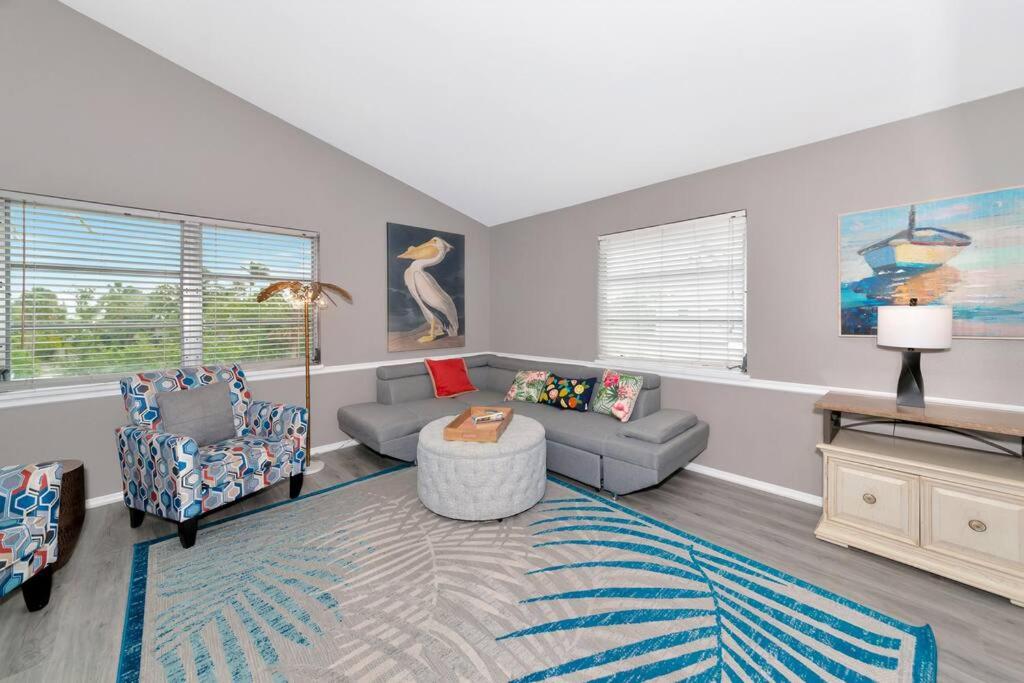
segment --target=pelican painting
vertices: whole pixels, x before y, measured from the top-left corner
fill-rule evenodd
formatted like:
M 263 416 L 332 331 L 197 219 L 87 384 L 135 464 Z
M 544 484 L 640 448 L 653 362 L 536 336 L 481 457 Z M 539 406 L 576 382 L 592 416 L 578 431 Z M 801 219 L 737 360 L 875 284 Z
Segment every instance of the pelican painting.
M 388 223 L 388 304 L 388 351 L 403 351 L 440 348 L 460 347 L 465 345 L 464 280 L 464 236 L 417 227 Z

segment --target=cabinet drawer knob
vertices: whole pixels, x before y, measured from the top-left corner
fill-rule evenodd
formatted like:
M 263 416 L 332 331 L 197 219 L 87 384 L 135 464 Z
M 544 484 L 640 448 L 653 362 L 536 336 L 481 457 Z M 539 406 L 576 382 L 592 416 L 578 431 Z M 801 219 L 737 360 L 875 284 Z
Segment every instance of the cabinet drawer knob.
M 870 493 L 865 493 L 861 496 L 865 503 L 871 505 L 875 504 L 877 500 L 876 496 Z
M 969 527 L 972 531 L 979 532 L 985 532 L 987 529 L 987 525 L 980 520 L 973 519 L 968 522 Z

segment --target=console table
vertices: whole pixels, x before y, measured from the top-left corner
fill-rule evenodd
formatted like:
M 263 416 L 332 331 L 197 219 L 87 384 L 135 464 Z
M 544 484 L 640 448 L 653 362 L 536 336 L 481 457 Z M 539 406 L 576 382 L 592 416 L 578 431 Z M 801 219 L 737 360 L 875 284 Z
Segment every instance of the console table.
M 1024 413 L 942 405 L 914 408 L 899 407 L 893 399 L 830 392 L 815 404 L 824 414 L 824 441 L 817 446 L 823 455 L 823 514 L 814 534 L 823 540 L 872 552 L 1009 598 L 1014 604 L 1024 607 L 1024 457 L 969 431 L 1024 438 Z M 1008 452 L 1002 454 L 852 430 L 845 427 L 879 422 L 892 422 L 925 425 L 959 433 Z M 843 413 L 869 418 L 843 426 L 840 421 Z

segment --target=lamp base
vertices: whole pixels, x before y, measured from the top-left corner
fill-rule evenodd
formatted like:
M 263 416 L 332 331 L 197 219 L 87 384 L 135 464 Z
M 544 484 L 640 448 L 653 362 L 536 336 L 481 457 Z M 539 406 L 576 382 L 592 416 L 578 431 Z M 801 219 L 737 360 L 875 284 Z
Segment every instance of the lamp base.
M 316 474 L 320 472 L 324 469 L 325 465 L 323 461 L 315 459 L 311 459 L 305 468 L 304 474 L 309 475 Z
M 897 404 L 901 406 L 925 408 L 923 381 L 920 368 L 920 351 L 906 350 L 902 352 L 902 363 L 897 390 Z

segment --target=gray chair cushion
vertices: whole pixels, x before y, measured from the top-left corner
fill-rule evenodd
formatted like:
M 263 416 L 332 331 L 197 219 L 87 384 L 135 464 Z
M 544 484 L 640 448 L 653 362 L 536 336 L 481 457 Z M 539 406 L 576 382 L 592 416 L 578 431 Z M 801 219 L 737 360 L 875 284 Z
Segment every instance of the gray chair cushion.
M 161 429 L 168 433 L 191 437 L 201 446 L 205 446 L 236 437 L 234 418 L 227 382 L 216 382 L 211 384 L 191 389 L 158 393 L 156 399 L 161 418 Z
M 664 409 L 658 412 L 635 421 L 629 422 L 619 428 L 619 433 L 623 436 L 633 438 L 656 444 L 661 444 L 689 429 L 697 423 L 697 417 L 691 412 L 669 409 Z

